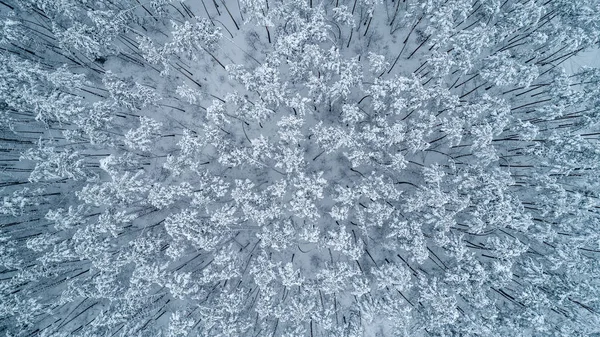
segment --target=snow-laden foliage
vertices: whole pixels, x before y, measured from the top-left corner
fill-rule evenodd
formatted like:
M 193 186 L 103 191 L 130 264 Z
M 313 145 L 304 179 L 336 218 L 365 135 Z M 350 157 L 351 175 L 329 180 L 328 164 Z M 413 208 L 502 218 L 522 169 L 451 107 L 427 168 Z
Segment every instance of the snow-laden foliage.
M 566 73 L 563 63 L 598 44 L 600 36 L 600 5 L 594 0 L 405 0 L 285 0 L 151 1 L 1 0 L 0 5 L 0 192 L 0 334 L 8 336 L 346 336 L 593 336 L 600 333 L 600 106 L 600 69 L 586 68 Z

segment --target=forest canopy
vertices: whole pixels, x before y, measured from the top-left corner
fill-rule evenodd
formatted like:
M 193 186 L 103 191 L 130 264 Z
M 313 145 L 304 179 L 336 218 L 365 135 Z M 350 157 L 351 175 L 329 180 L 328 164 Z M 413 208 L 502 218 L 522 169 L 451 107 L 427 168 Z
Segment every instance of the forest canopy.
M 600 39 L 600 2 L 591 0 L 0 0 L 0 334 L 8 337 L 51 336 L 361 337 L 366 336 L 600 336 L 600 68 L 587 67 L 566 71 L 564 64 L 584 51 L 597 50 Z

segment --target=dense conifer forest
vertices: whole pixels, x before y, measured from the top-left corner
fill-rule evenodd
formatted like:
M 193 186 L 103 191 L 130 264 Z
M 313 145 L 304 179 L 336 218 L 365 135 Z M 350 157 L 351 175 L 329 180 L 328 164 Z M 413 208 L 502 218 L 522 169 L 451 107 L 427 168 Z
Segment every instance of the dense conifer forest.
M 600 38 L 600 1 L 593 0 L 0 0 L 0 335 L 10 337 L 49 336 L 255 337 L 600 336 L 600 67 L 564 67 L 582 53 L 598 50 Z

